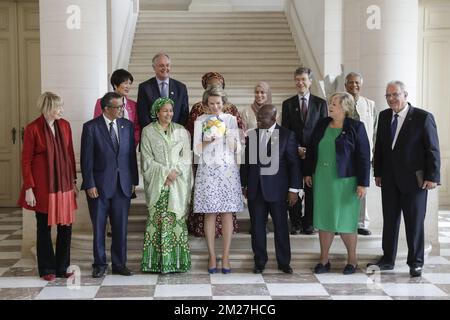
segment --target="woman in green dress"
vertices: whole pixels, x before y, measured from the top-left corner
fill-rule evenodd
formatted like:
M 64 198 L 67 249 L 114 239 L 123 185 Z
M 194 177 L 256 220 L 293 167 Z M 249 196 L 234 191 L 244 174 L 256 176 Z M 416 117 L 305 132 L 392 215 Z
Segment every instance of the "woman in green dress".
M 349 93 L 335 93 L 330 97 L 329 117 L 323 119 L 318 122 L 312 134 L 310 147 L 307 155 L 305 171 L 305 183 L 313 188 L 314 206 L 313 223 L 315 228 L 319 230 L 319 235 L 321 251 L 320 261 L 314 269 L 315 273 L 329 272 L 331 266 L 328 258 L 329 252 L 335 233 L 339 233 L 346 247 L 348 254 L 347 264 L 343 271 L 344 275 L 355 273 L 357 266 L 356 246 L 357 240 L 357 231 L 360 208 L 360 200 L 366 195 L 366 189 L 369 185 L 370 163 L 370 149 L 367 134 L 363 123 L 350 118 L 353 113 L 355 101 Z
M 153 103 L 151 113 L 154 121 L 143 129 L 141 140 L 141 164 L 146 201 L 149 212 L 144 238 L 143 253 L 141 264 L 142 271 L 161 273 L 184 272 L 189 271 L 191 266 L 187 227 L 185 218 L 188 210 L 191 197 L 192 183 L 192 153 L 190 147 L 190 140 L 188 132 L 182 126 L 172 122 L 174 102 L 168 98 L 159 98 Z

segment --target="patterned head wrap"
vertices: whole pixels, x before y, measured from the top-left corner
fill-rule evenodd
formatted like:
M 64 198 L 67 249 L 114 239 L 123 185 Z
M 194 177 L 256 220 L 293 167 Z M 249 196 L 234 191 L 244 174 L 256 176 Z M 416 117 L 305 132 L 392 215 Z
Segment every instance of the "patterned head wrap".
M 214 72 L 209 72 L 205 74 L 204 74 L 202 78 L 202 85 L 205 90 L 208 86 L 208 81 L 212 79 L 218 79 L 220 82 L 223 89 L 225 88 L 225 82 L 224 78 L 220 73 Z
M 154 121 L 158 120 L 157 119 L 157 114 L 163 106 L 167 104 L 172 104 L 170 105 L 174 106 L 174 102 L 172 99 L 165 97 L 160 97 L 162 98 L 158 98 L 153 104 L 151 108 L 151 116 Z

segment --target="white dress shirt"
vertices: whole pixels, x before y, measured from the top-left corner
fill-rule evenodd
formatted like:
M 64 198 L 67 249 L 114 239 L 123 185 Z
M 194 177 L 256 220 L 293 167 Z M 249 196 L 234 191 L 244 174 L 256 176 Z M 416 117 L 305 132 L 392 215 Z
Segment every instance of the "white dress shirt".
M 398 122 L 394 138 L 392 144 L 392 149 L 394 149 L 395 144 L 397 140 L 398 136 L 399 133 L 406 118 L 409 108 L 409 104 L 407 104 L 405 108 L 401 111 L 398 114 Z M 392 112 L 392 116 L 391 125 L 394 120 L 394 115 L 396 114 L 393 110 Z
M 123 98 L 123 117 L 126 119 L 130 120 L 129 117 L 129 115 L 126 107 L 127 105 L 127 100 L 125 96 Z
M 110 123 L 113 122 L 113 128 L 116 134 L 118 141 L 119 143 L 119 137 L 117 123 L 116 119 L 112 121 L 110 120 L 103 114 L 104 120 L 105 120 L 108 131 L 109 133 L 110 127 Z

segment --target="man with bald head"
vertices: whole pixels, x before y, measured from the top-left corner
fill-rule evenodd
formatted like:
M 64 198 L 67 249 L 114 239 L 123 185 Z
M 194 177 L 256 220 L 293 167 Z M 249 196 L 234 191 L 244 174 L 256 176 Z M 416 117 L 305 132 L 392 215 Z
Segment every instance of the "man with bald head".
M 250 130 L 246 139 L 245 160 L 241 167 L 241 179 L 244 196 L 248 199 L 248 206 L 250 214 L 251 226 L 252 249 L 254 254 L 254 273 L 262 273 L 268 260 L 266 237 L 266 225 L 269 212 L 273 222 L 276 257 L 279 269 L 285 273 L 292 273 L 293 271 L 290 265 L 291 256 L 287 215 L 288 205 L 292 206 L 297 202 L 299 189 L 303 187 L 295 133 L 276 124 L 277 109 L 272 105 L 268 104 L 261 107 L 257 116 L 257 129 Z
M 438 137 L 436 125 L 433 115 L 426 111 L 412 106 L 407 100 L 408 94 L 403 83 L 399 81 L 393 81 L 388 83 L 385 96 L 390 109 L 380 112 L 375 146 L 374 161 L 374 174 L 376 186 L 381 187 L 383 218 L 383 231 L 382 242 L 383 256 L 374 265 L 381 270 L 392 270 L 395 264 L 401 215 L 403 212 L 408 249 L 407 264 L 409 265 L 411 278 L 421 276 L 424 262 L 424 224 L 428 190 L 434 189 L 440 181 L 440 154 Z

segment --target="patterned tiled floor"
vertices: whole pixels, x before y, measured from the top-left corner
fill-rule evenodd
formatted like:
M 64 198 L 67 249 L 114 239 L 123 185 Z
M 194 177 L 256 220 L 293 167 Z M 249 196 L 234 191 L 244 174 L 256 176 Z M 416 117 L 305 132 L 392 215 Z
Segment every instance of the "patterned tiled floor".
M 263 275 L 256 275 L 247 270 L 236 270 L 231 274 L 226 275 L 220 274 L 209 275 L 202 273 L 173 274 L 169 275 L 137 274 L 131 277 L 108 275 L 102 279 L 92 279 L 85 270 L 77 280 L 58 279 L 51 283 L 39 279 L 35 268 L 23 267 L 28 264 L 20 259 L 21 223 L 21 212 L 0 209 L 0 299 L 146 299 L 153 300 L 162 299 L 255 300 L 318 299 L 351 300 L 432 299 L 441 299 L 450 300 L 450 211 L 441 211 L 439 219 L 439 234 L 441 245 L 441 256 L 428 256 L 422 278 L 410 278 L 406 264 L 398 260 L 395 271 L 368 276 L 362 270 L 351 276 L 343 276 L 340 269 L 333 269 L 331 274 L 315 275 L 308 269 L 295 271 L 294 275 L 286 275 L 274 270 L 267 270 Z

